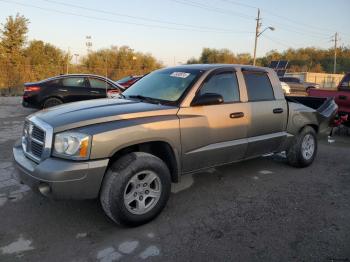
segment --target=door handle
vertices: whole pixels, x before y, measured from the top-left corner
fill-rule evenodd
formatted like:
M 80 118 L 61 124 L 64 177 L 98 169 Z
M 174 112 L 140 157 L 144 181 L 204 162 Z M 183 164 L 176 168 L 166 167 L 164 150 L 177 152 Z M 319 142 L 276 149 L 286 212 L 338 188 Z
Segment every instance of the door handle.
M 348 99 L 347 98 L 347 96 L 341 95 L 339 95 L 339 99 L 344 100 Z
M 244 117 L 244 113 L 242 112 L 235 112 L 230 114 L 230 118 L 240 118 Z
M 66 89 L 57 89 L 60 91 L 65 92 L 69 91 Z
M 273 108 L 273 113 L 276 114 L 278 114 L 283 113 L 283 109 L 281 108 L 275 108 L 274 110 Z
M 89 91 L 92 93 L 99 94 L 101 92 L 97 91 Z

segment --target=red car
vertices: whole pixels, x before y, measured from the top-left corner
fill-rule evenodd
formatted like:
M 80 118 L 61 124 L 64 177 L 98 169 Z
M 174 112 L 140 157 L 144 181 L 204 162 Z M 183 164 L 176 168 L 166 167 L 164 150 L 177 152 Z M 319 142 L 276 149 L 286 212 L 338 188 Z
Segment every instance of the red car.
M 343 116 L 344 119 L 347 119 L 345 123 L 344 122 L 345 125 L 350 127 L 350 73 L 347 73 L 340 82 L 337 88 L 338 89 L 313 89 L 313 88 L 308 90 L 308 94 L 309 96 L 318 97 L 333 97 L 338 106 L 338 111 L 340 116 Z
M 128 76 L 121 79 L 115 82 L 117 82 L 117 84 L 121 85 L 126 89 L 128 88 L 144 76 L 145 75 L 138 75 L 134 76 Z

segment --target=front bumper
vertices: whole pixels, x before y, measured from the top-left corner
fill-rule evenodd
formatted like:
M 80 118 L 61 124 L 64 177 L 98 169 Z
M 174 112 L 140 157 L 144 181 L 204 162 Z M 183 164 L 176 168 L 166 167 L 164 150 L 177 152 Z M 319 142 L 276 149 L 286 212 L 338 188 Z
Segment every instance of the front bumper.
M 55 158 L 47 158 L 38 164 L 26 157 L 20 145 L 13 146 L 13 153 L 17 168 L 20 170 L 19 175 L 20 182 L 26 184 L 31 187 L 34 191 L 39 192 L 39 186 L 42 185 L 49 186 L 49 190 L 46 196 L 48 196 L 59 199 L 89 199 L 98 197 L 99 192 L 104 174 L 108 165 L 109 159 L 95 160 L 80 162 L 66 160 Z

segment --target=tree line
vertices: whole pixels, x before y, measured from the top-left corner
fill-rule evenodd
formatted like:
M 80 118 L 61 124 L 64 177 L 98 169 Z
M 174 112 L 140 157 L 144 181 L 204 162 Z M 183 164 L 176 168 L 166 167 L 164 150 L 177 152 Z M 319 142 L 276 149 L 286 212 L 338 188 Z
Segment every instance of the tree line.
M 257 59 L 257 65 L 264 66 L 269 66 L 270 62 L 276 60 L 288 60 L 289 62 L 288 72 L 306 72 L 333 73 L 334 49 L 323 49 L 312 47 L 305 48 L 300 48 L 296 49 L 290 48 L 282 52 L 278 52 L 276 49 L 269 52 L 264 56 Z M 253 64 L 253 59 L 249 53 L 243 53 L 235 55 L 233 52 L 227 49 L 223 49 L 203 48 L 202 52 L 199 58 L 192 58 L 187 61 L 187 64 L 204 63 L 224 63 L 247 64 Z M 350 47 L 339 47 L 337 50 L 337 73 L 344 73 L 350 71 Z
M 152 55 L 135 51 L 127 46 L 114 46 L 96 51 L 92 51 L 82 58 L 79 63 L 72 63 L 73 55 L 51 44 L 38 40 L 27 41 L 29 20 L 21 15 L 9 16 L 0 27 L 0 94 L 22 94 L 23 83 L 41 80 L 56 75 L 68 73 L 88 73 L 102 75 L 115 80 L 131 74 L 144 74 L 164 66 L 158 61 Z M 270 51 L 264 56 L 257 59 L 257 65 L 266 66 L 273 60 L 289 60 L 288 72 L 333 72 L 333 61 L 334 49 L 323 49 L 312 47 L 295 49 L 290 48 L 282 52 L 275 50 Z M 203 48 L 200 58 L 190 58 L 186 64 L 201 63 L 223 63 L 252 64 L 253 59 L 249 53 L 236 54 L 227 49 Z M 341 73 L 350 71 L 350 47 L 338 47 L 337 72 Z

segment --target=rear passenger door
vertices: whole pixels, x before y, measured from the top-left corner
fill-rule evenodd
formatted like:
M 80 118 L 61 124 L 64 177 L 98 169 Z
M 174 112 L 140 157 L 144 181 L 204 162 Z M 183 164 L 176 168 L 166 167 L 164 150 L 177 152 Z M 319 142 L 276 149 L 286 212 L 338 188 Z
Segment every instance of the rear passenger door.
M 265 153 L 275 152 L 280 147 L 282 142 L 286 135 L 285 129 L 287 118 L 287 103 L 284 98 L 276 99 L 272 85 L 269 76 L 266 72 L 242 70 L 243 76 L 244 78 L 248 96 L 248 101 L 251 113 L 251 122 L 248 126 L 248 147 L 246 153 L 246 157 L 249 157 L 261 155 Z
M 111 88 L 111 86 L 108 82 L 98 78 L 90 77 L 89 78 L 89 83 L 90 87 L 89 90 L 91 98 L 92 99 L 101 98 L 105 98 L 107 95 L 107 90 Z
M 74 76 L 70 76 L 72 77 L 68 77 L 62 78 L 61 83 L 62 85 L 58 90 L 63 97 L 64 97 L 65 102 L 71 102 L 85 100 L 90 99 L 90 94 L 87 83 L 87 79 L 84 77 Z

